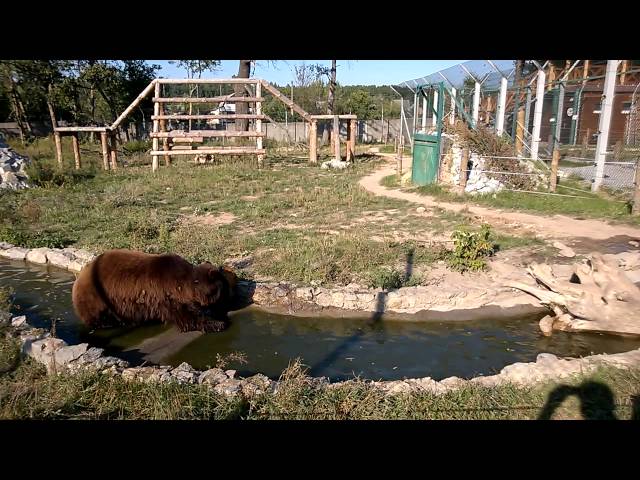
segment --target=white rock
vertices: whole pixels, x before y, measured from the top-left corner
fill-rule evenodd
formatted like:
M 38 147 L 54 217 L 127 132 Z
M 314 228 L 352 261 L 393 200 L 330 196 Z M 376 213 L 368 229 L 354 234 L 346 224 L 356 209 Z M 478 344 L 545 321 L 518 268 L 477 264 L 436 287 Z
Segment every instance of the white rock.
M 25 326 L 28 326 L 25 314 L 21 316 L 13 317 L 11 320 L 11 326 L 17 328 Z
M 0 256 L 14 260 L 25 260 L 27 254 L 30 250 L 19 247 L 14 247 L 4 250 L 0 250 Z
M 47 254 L 50 250 L 47 248 L 36 248 L 29 251 L 26 255 L 26 260 L 29 262 L 39 264 L 47 264 Z
M 48 263 L 56 267 L 67 269 L 74 258 L 72 254 L 67 252 L 50 250 L 47 254 Z
M 421 206 L 416 208 L 416 212 L 422 214 L 420 213 L 424 213 L 426 210 L 426 208 Z

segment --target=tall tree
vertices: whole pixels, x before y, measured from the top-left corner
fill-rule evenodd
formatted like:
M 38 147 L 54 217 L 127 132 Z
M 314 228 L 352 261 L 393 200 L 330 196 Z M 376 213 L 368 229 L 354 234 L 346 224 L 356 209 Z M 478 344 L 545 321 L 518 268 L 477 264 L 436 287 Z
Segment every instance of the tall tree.
M 252 60 L 241 60 L 240 59 L 238 73 L 235 78 L 250 78 Z M 236 96 L 247 96 L 246 84 L 234 84 L 234 92 Z M 237 131 L 248 131 L 249 121 L 246 119 L 239 120 L 237 118 L 235 122 Z M 249 106 L 247 102 L 238 102 L 236 105 L 236 114 L 247 114 L 249 110 Z

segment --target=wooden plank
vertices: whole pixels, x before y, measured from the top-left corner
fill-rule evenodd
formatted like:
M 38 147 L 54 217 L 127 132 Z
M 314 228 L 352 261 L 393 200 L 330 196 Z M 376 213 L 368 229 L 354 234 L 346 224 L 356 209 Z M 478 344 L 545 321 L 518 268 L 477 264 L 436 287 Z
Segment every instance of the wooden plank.
M 276 88 L 268 82 L 261 80 L 261 85 L 275 97 L 282 102 L 301 116 L 307 121 L 311 121 L 311 117 L 309 113 L 304 110 L 284 95 Z
M 340 143 L 340 139 L 339 120 L 336 115 L 333 118 L 332 142 L 334 147 L 334 157 L 336 161 L 341 161 Z
M 172 139 L 173 144 L 174 143 L 203 143 L 205 138 L 201 137 L 190 137 L 188 138 L 176 137 Z
M 557 187 L 558 169 L 560 157 L 560 152 L 558 148 L 554 148 L 552 156 L 552 160 L 550 172 L 550 191 L 555 192 Z
M 461 187 L 461 191 L 464 192 L 467 182 L 468 171 L 469 151 L 469 147 L 463 149 L 460 167 L 459 186 Z
M 634 215 L 640 215 L 640 160 L 638 160 L 636 164 L 635 175 L 635 189 L 633 198 L 632 213 Z
M 163 84 L 256 84 L 260 82 L 260 79 L 252 78 L 232 78 L 228 79 L 157 79 L 157 82 Z
M 122 113 L 113 123 L 110 128 L 115 130 L 120 124 L 139 104 L 151 91 L 157 85 L 159 85 L 156 80 L 152 80 L 149 84 L 141 93 Z
M 316 120 L 329 119 L 333 119 L 334 117 L 338 117 L 338 119 L 345 120 L 350 120 L 357 119 L 357 115 L 347 114 L 343 115 L 312 115 L 310 116 L 311 118 Z
M 266 149 L 258 150 L 252 147 L 248 148 L 237 147 L 231 148 L 226 148 L 222 147 L 220 148 L 200 148 L 196 150 L 172 150 L 169 152 L 162 151 L 164 150 L 151 151 L 151 155 L 184 155 L 207 154 L 233 154 L 237 155 L 246 154 L 266 154 Z
M 267 134 L 263 132 L 222 130 L 194 130 L 190 131 L 174 130 L 175 131 L 163 132 L 152 132 L 150 135 L 151 138 L 200 138 L 205 137 L 209 138 L 214 137 L 263 137 Z
M 190 120 L 188 119 L 197 120 L 224 119 L 230 120 L 243 119 L 267 119 L 267 116 L 263 114 L 259 115 L 255 114 L 236 114 L 216 115 L 200 114 L 186 115 L 175 114 L 173 115 L 158 115 L 157 118 L 154 114 L 151 118 L 153 120 Z
M 260 102 L 264 100 L 263 98 L 253 97 L 243 97 L 221 96 L 216 97 L 154 97 L 152 102 L 159 103 L 218 103 L 222 102 L 229 103 L 233 103 L 244 102 L 249 103 Z
M 262 120 L 256 120 L 255 133 L 257 134 L 256 143 L 256 150 L 263 150 L 263 144 L 262 137 L 267 135 L 262 130 Z M 258 168 L 262 168 L 264 165 L 264 154 L 258 154 L 257 157 Z M 261 83 L 256 83 L 256 97 L 260 98 L 262 96 L 261 89 Z M 257 115 L 262 113 L 262 102 L 257 102 L 255 106 L 256 111 Z M 245 132 L 233 132 L 236 133 L 247 133 Z
M 357 132 L 357 119 L 352 119 L 349 123 L 350 137 L 348 147 L 351 152 L 352 158 L 354 162 L 355 160 L 356 149 L 355 151 Z M 401 141 L 404 142 L 404 140 Z
M 85 132 L 102 132 L 106 131 L 110 129 L 110 127 L 77 127 L 73 126 L 71 127 L 57 127 L 53 130 L 58 133 L 64 133 Z
M 81 160 L 78 135 L 79 134 L 75 133 L 73 134 L 72 135 L 72 142 L 74 154 L 75 164 L 75 169 L 77 170 L 81 168 Z

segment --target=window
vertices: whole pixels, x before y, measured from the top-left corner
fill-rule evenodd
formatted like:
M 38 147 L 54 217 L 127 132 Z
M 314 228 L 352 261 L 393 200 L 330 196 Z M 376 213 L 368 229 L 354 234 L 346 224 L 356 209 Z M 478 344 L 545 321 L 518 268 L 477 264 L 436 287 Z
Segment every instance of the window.
M 594 106 L 594 108 L 593 113 L 598 114 L 602 113 L 601 112 L 601 103 L 599 103 Z
M 621 112 L 623 114 L 630 114 L 631 108 L 631 102 L 623 102 Z

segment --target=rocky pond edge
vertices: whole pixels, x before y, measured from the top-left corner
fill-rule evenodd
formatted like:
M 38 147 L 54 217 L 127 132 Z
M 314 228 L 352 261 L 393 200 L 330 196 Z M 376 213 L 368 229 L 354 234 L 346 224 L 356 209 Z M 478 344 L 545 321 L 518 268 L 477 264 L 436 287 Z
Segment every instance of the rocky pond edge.
M 279 382 L 270 379 L 261 373 L 247 378 L 237 378 L 234 370 L 211 369 L 199 372 L 185 362 L 177 367 L 165 366 L 145 366 L 131 367 L 127 361 L 116 357 L 104 355 L 104 349 L 90 346 L 86 343 L 69 345 L 42 329 L 35 328 L 28 324 L 26 315 L 14 317 L 5 312 L 0 312 L 0 324 L 7 325 L 11 334 L 19 338 L 22 354 L 44 364 L 50 374 L 91 370 L 107 374 L 118 375 L 127 380 L 150 382 L 173 382 L 208 385 L 217 393 L 229 396 L 240 395 L 246 397 L 270 391 L 276 392 Z M 640 349 L 616 354 L 601 354 L 578 358 L 560 358 L 550 353 L 540 353 L 534 362 L 518 362 L 504 367 L 498 374 L 467 379 L 452 377 L 437 381 L 429 377 L 387 381 L 364 380 L 390 394 L 425 391 L 439 395 L 472 384 L 491 387 L 507 383 L 525 386 L 591 372 L 604 365 L 626 368 L 640 367 Z M 47 264 L 77 273 L 97 255 L 75 248 L 56 249 L 39 248 L 27 249 L 13 246 L 7 243 L 0 243 L 0 257 L 42 264 Z M 281 283 L 254 283 L 253 297 L 257 305 L 293 308 L 295 302 L 311 303 L 308 298 L 322 298 L 321 293 L 332 299 L 336 292 L 345 295 L 341 298 L 342 304 L 355 301 L 344 293 L 316 287 L 303 288 Z M 409 287 L 385 293 L 380 289 L 365 292 L 351 291 L 357 300 L 360 293 L 368 296 L 362 300 L 375 311 L 381 294 L 389 296 L 402 290 L 409 291 L 420 287 Z M 331 383 L 327 378 L 316 378 L 318 382 L 331 387 L 354 381 L 350 380 Z M 270 295 L 277 301 L 260 301 Z M 250 282 L 244 282 L 244 288 L 250 289 Z M 332 307 L 340 302 L 336 301 L 325 306 Z M 322 302 L 315 302 L 316 306 L 323 307 Z

